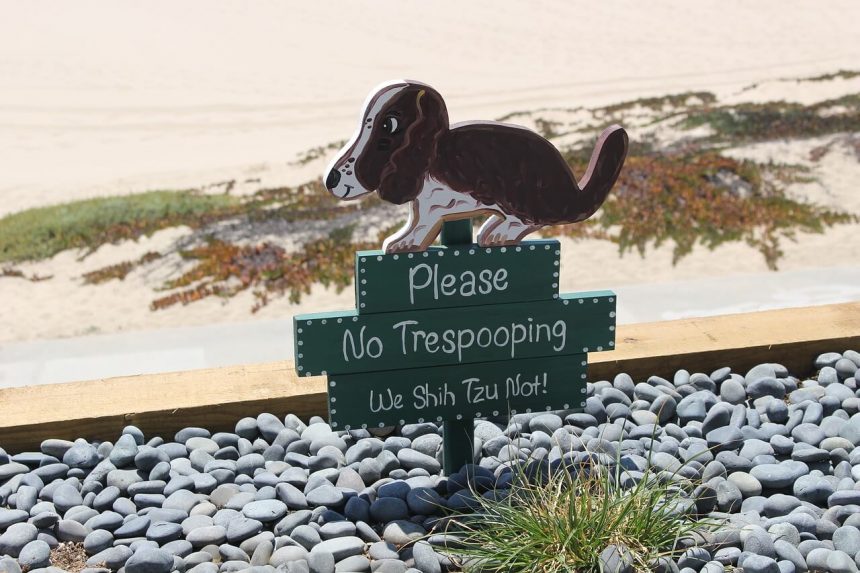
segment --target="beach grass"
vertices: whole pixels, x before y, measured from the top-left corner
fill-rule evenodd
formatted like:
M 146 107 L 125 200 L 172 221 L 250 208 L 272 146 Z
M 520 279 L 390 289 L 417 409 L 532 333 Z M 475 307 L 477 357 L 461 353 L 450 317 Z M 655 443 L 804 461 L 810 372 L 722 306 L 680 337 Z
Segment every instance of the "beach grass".
M 114 243 L 149 235 L 161 229 L 183 225 L 198 227 L 208 221 L 222 217 L 233 210 L 237 204 L 237 198 L 227 195 L 206 195 L 191 191 L 152 191 L 137 194 L 90 199 L 31 209 L 8 215 L 0 219 L 0 263 L 11 263 L 48 258 L 64 250 L 79 249 L 89 252 L 106 243 Z
M 634 571 L 649 571 L 660 557 L 676 558 L 683 550 L 679 540 L 716 527 L 718 522 L 697 519 L 690 494 L 694 484 L 666 478 L 649 469 L 634 484 L 618 467 L 596 464 L 564 465 L 535 479 L 528 479 L 523 471 L 514 470 L 514 480 L 508 494 L 500 497 L 476 495 L 478 508 L 453 516 L 450 528 L 462 540 L 450 553 L 463 561 L 465 571 L 497 572 L 530 571 L 542 573 L 599 572 L 606 566 L 606 549 L 614 546 L 619 557 L 627 561 Z

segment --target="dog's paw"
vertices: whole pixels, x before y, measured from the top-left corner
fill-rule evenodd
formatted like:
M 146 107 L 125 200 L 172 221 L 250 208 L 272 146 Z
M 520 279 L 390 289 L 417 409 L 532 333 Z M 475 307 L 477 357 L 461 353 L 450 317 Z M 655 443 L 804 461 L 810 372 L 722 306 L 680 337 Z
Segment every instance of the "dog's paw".
M 421 245 L 409 240 L 399 240 L 386 245 L 384 250 L 388 254 L 398 253 L 417 252 L 424 250 Z

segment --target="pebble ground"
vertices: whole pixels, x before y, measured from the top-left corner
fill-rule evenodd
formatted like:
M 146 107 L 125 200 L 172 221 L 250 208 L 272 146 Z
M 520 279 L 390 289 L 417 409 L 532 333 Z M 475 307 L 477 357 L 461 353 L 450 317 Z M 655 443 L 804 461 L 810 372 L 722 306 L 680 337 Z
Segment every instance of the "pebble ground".
M 655 376 L 640 381 L 623 374 L 610 381 L 589 383 L 585 411 L 519 414 L 504 422 L 478 421 L 475 433 L 476 466 L 453 475 L 441 476 L 441 428 L 431 423 L 405 425 L 398 430 L 334 432 L 320 417 L 305 423 L 292 414 L 282 419 L 267 413 L 238 421 L 233 432 L 215 432 L 190 426 L 169 437 L 146 437 L 137 427 L 127 426 L 114 443 L 46 439 L 37 452 L 0 452 L 0 573 L 61 573 L 51 558 L 58 543 L 82 542 L 88 573 L 115 571 L 127 573 L 314 572 L 432 573 L 459 570 L 441 549 L 455 538 L 439 530 L 447 509 L 465 511 L 475 505 L 474 491 L 487 496 L 511 485 L 511 465 L 594 459 L 610 464 L 617 460 L 633 482 L 648 469 L 701 482 L 690 499 L 689 512 L 724 520 L 723 528 L 686 542 L 681 558 L 654 563 L 655 572 L 715 573 L 738 566 L 748 573 L 859 572 L 860 552 L 860 352 L 824 353 L 815 360 L 815 378 L 799 379 L 777 364 L 761 364 L 742 374 L 725 367 L 710 373 L 678 371 L 671 381 Z M 608 570 L 631 572 L 623 552 L 609 546 L 602 557 Z

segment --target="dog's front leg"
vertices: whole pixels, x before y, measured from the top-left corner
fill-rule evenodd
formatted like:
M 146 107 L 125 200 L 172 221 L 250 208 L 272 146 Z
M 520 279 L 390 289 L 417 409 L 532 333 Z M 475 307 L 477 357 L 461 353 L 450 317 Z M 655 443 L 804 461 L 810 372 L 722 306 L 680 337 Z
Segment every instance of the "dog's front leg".
M 408 221 L 397 233 L 385 239 L 383 243 L 383 250 L 387 253 L 410 252 L 423 251 L 434 240 L 440 230 L 442 221 L 435 213 L 439 212 L 428 208 L 428 202 L 415 199 L 412 203 Z

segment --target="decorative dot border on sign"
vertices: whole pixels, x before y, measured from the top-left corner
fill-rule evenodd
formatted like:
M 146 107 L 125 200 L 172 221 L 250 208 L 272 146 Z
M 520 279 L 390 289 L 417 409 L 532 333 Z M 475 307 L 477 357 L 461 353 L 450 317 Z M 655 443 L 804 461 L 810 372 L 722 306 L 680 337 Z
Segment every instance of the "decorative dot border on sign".
M 452 247 L 448 247 L 444 250 L 439 250 L 435 251 L 438 257 L 443 257 L 446 252 L 451 252 L 455 256 L 459 256 L 462 252 L 470 255 L 474 255 L 480 250 L 473 247 L 456 248 Z M 360 274 L 366 273 L 366 266 L 374 260 L 378 262 L 383 261 L 383 255 L 367 255 L 359 258 Z M 357 294 L 357 304 L 359 308 L 366 308 L 366 304 L 362 301 L 362 297 L 367 297 L 366 287 L 368 283 L 367 279 L 363 278 L 360 283 L 363 287 Z M 546 251 L 553 250 L 554 246 L 556 247 L 554 251 L 556 259 L 552 264 L 556 267 L 560 267 L 560 249 L 552 242 L 543 246 Z M 500 247 L 484 248 L 487 254 L 491 254 L 495 252 L 502 253 L 507 253 L 509 247 Z M 416 256 L 430 257 L 430 251 L 424 251 L 421 253 L 407 253 L 406 259 L 412 259 Z M 523 252 L 523 246 L 517 245 L 513 250 L 518 253 Z M 393 253 L 392 260 L 400 260 L 400 255 Z M 532 251 L 536 250 L 536 245 L 530 245 L 528 250 Z M 558 289 L 558 281 L 552 283 L 552 288 Z M 553 278 L 558 278 L 559 274 L 557 271 L 553 273 Z M 552 299 L 559 299 L 559 294 L 553 294 Z

